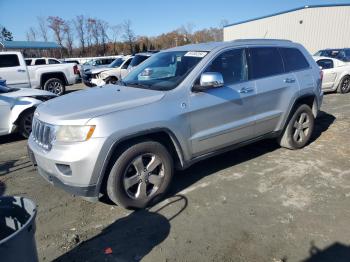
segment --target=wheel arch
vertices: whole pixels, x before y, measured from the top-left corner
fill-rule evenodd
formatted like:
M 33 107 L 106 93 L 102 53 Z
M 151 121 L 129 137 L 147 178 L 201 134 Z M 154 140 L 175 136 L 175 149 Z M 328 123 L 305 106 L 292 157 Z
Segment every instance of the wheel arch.
M 185 167 L 186 165 L 184 158 L 182 149 L 178 140 L 174 133 L 170 130 L 166 128 L 157 128 L 153 129 L 139 132 L 114 141 L 112 143 L 99 173 L 99 178 L 97 184 L 97 193 L 105 193 L 106 185 L 109 173 L 115 161 L 120 155 L 123 152 L 120 150 L 128 144 L 134 144 L 142 141 L 149 140 L 156 141 L 160 143 L 166 147 L 170 154 L 173 158 L 174 162 L 176 168 L 181 169 Z
M 65 85 L 68 85 L 68 81 L 65 74 L 62 72 L 58 71 L 56 72 L 44 73 L 41 75 L 40 82 L 40 86 L 43 90 L 43 88 L 45 84 L 49 79 L 56 78 L 60 79 Z

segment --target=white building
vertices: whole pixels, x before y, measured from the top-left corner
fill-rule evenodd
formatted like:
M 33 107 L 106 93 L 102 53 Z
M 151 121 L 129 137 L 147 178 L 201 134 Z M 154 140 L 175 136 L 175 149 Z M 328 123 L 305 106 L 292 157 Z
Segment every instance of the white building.
M 331 5 L 321 5 L 307 6 L 265 16 L 224 26 L 224 41 L 228 41 L 238 39 L 259 38 L 288 39 L 303 44 L 312 54 L 321 49 L 332 48 L 339 48 L 350 47 L 350 4 L 335 4 Z

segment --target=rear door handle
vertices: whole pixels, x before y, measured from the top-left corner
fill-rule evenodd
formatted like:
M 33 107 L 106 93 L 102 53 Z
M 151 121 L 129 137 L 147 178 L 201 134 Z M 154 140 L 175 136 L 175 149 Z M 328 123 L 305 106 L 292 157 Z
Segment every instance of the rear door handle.
M 240 93 L 247 93 L 255 91 L 254 90 L 254 88 L 244 87 L 240 89 L 239 92 Z
M 283 81 L 286 83 L 294 83 L 297 81 L 293 78 L 287 78 Z

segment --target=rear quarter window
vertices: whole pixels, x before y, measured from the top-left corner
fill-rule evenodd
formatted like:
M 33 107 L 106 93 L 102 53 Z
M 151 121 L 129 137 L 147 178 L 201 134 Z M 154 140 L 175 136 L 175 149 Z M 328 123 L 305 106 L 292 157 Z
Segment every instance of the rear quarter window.
M 280 54 L 277 48 L 273 47 L 259 47 L 255 48 L 249 48 L 249 78 L 254 79 L 266 77 L 285 73 L 284 72 L 284 67 L 282 59 Z
M 279 48 L 279 50 L 282 56 L 286 72 L 296 71 L 304 69 L 311 67 L 310 66 L 308 62 L 304 56 L 301 51 L 295 48 Z
M 333 60 L 329 59 L 321 59 L 316 62 L 322 69 L 330 69 L 334 67 L 334 65 Z
M 0 55 L 0 68 L 7 67 L 15 67 L 20 65 L 18 58 L 18 56 L 14 54 L 7 54 L 5 55 Z

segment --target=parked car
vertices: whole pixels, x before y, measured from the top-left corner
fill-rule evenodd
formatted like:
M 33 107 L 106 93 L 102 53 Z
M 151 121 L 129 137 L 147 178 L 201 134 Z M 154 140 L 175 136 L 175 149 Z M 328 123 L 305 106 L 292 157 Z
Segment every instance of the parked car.
M 334 58 L 338 59 L 345 62 L 350 62 L 350 48 L 344 48 L 342 49 L 327 49 L 321 50 L 315 53 L 314 56 L 320 56 Z
M 0 136 L 8 134 L 15 132 L 19 132 L 23 137 L 28 138 L 32 128 L 32 124 L 33 114 L 36 107 L 43 102 L 56 97 L 56 95 L 51 93 L 47 91 L 34 89 L 24 88 L 13 88 L 6 86 L 5 80 L 0 80 Z
M 79 71 L 77 65 L 60 63 L 61 64 L 43 65 L 27 66 L 22 54 L 19 52 L 14 52 L 7 51 L 3 52 L 0 52 L 0 78 L 7 80 L 7 85 L 11 87 L 20 88 L 34 88 L 46 90 L 58 95 L 64 94 L 66 85 L 72 85 L 81 81 Z
M 183 169 L 198 161 L 225 151 L 265 138 L 276 138 L 281 146 L 291 149 L 299 149 L 307 145 L 314 130 L 314 120 L 321 106 L 323 95 L 321 88 L 321 71 L 307 51 L 299 44 L 289 41 L 264 39 L 260 40 L 242 40 L 181 46 L 157 53 L 135 68 L 117 85 L 107 85 L 103 88 L 95 88 L 66 95 L 48 102 L 36 109 L 33 130 L 28 142 L 32 161 L 37 164 L 39 174 L 55 185 L 73 194 L 96 201 L 101 194 L 107 194 L 110 199 L 119 205 L 128 208 L 142 208 L 157 201 L 166 193 L 173 176 L 174 168 Z M 39 133 L 41 129 L 50 130 L 43 136 Z
M 135 55 L 131 61 L 127 69 L 129 73 L 133 68 L 134 68 L 147 59 L 152 56 L 155 52 L 142 52 L 144 53 L 139 53 L 135 54 Z
M 334 58 L 326 57 L 321 57 L 315 56 L 314 58 L 316 62 L 323 71 L 323 76 L 322 87 L 324 91 L 336 91 L 339 93 L 348 93 L 350 90 L 350 63 L 346 63 L 340 60 Z
M 88 81 L 90 82 L 90 86 L 101 86 L 107 83 L 108 84 L 115 84 L 120 80 L 125 77 L 128 73 L 127 69 L 133 58 L 133 56 L 126 56 L 120 59 L 122 60 L 115 64 L 112 63 L 110 67 L 106 68 L 100 68 L 92 70 L 91 69 L 91 74 L 89 79 Z
M 55 64 L 59 64 L 62 62 L 57 59 L 53 58 L 47 58 L 44 57 L 40 58 L 26 58 L 25 61 L 27 66 L 36 65 L 42 65 Z
M 86 72 L 95 68 L 104 67 L 105 67 L 112 63 L 115 59 L 116 58 L 95 58 L 93 59 L 88 61 L 82 64 L 82 71 Z

